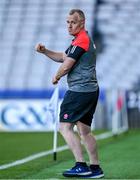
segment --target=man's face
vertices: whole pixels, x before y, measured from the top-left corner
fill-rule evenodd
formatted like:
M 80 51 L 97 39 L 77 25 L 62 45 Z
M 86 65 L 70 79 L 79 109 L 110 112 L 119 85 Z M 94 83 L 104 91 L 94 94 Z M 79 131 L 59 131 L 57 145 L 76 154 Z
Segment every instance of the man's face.
M 67 26 L 69 34 L 74 36 L 80 32 L 80 30 L 84 28 L 84 20 L 81 20 L 78 14 L 79 13 L 74 13 L 73 15 L 69 15 L 67 19 Z

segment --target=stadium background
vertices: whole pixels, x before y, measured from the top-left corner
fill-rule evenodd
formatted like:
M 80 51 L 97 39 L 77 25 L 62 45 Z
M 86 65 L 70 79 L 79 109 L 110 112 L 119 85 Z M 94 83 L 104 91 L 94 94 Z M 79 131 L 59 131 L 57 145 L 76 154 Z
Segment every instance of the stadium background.
M 3 137 L 2 131 L 46 131 L 52 129 L 45 119 L 51 119 L 52 123 L 54 121 L 46 104 L 52 96 L 55 88 L 51 83 L 51 79 L 59 66 L 59 64 L 51 61 L 46 57 L 35 52 L 35 45 L 40 42 L 45 44 L 47 48 L 58 51 L 64 51 L 70 43 L 71 39 L 67 32 L 66 25 L 66 16 L 71 8 L 80 8 L 85 12 L 86 18 L 86 28 L 94 40 L 97 48 L 97 76 L 100 88 L 100 96 L 93 126 L 94 129 L 103 129 L 112 130 L 113 126 L 113 119 L 117 120 L 117 128 L 121 128 L 124 125 L 131 129 L 135 129 L 140 127 L 140 57 L 139 53 L 140 45 L 140 0 L 51 0 L 0 0 L 0 132 L 0 136 Z M 67 88 L 66 79 L 64 76 L 59 85 L 59 101 L 61 101 Z

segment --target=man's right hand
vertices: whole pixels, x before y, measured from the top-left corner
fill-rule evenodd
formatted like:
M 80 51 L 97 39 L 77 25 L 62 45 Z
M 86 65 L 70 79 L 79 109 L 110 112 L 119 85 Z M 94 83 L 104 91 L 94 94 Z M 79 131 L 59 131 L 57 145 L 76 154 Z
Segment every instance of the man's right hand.
M 44 45 L 40 44 L 37 44 L 35 48 L 36 51 L 40 53 L 45 53 L 46 49 Z

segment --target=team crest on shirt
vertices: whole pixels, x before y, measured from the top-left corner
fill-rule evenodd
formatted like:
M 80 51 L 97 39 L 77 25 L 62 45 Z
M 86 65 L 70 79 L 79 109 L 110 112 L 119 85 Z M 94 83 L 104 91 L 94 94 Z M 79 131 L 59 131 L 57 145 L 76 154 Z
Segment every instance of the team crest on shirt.
M 68 117 L 68 114 L 64 114 L 63 118 L 66 119 L 68 119 L 69 115 Z

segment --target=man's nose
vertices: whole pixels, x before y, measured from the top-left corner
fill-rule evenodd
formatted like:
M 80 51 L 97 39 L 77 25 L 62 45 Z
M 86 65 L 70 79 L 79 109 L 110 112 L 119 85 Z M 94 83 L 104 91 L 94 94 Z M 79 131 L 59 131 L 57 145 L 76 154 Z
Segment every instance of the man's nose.
M 72 26 L 72 24 L 69 24 L 69 28 L 73 27 Z

